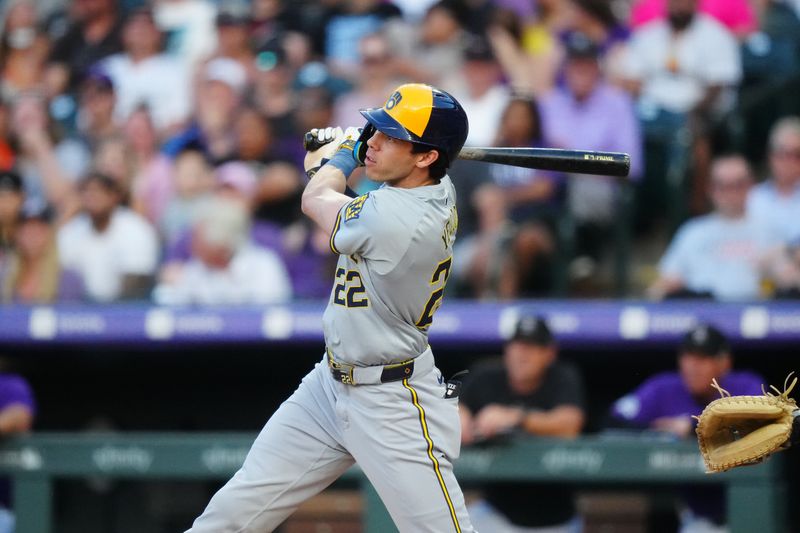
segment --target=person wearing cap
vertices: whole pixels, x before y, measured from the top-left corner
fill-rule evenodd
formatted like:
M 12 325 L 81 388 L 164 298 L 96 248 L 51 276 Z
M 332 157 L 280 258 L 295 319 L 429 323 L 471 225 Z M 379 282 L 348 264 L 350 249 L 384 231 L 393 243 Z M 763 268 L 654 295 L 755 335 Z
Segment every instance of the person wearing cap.
M 53 224 L 53 211 L 46 206 L 32 201 L 21 210 L 14 238 L 14 243 L 4 268 L 0 268 L 0 303 L 14 303 L 37 304 L 82 300 L 84 292 L 83 284 L 78 274 L 60 265 Z
M 545 319 L 538 315 L 524 314 L 516 321 L 513 332 L 504 345 L 502 360 L 483 363 L 473 368 L 464 380 L 459 403 L 462 431 L 462 443 L 466 445 L 510 435 L 525 435 L 564 438 L 574 438 L 581 433 L 585 419 L 583 378 L 572 364 L 559 359 L 557 343 Z M 551 533 L 575 531 L 580 521 L 576 518 L 573 493 L 569 487 L 551 484 L 545 486 L 529 483 L 493 483 L 483 487 L 484 499 L 468 508 L 477 531 L 506 532 L 529 532 L 546 531 Z
M 157 264 L 159 247 L 155 230 L 142 216 L 121 205 L 122 193 L 115 179 L 93 171 L 80 182 L 80 194 L 83 213 L 69 221 L 59 230 L 57 238 L 60 258 L 63 267 L 76 271 L 81 277 L 86 289 L 86 297 L 92 301 L 107 302 L 123 299 L 140 299 L 148 295 Z
M 129 14 L 124 24 L 122 32 L 123 51 L 104 60 L 100 66 L 113 81 L 116 95 L 115 117 L 120 121 L 126 120 L 135 109 L 143 104 L 149 108 L 156 129 L 163 134 L 174 130 L 188 119 L 191 111 L 190 76 L 180 61 L 162 51 L 163 36 L 155 22 L 152 10 L 147 7 L 141 7 Z
M 730 344 L 726 336 L 714 325 L 702 323 L 687 330 L 678 347 L 678 370 L 659 373 L 649 378 L 633 391 L 618 399 L 612 406 L 610 425 L 666 433 L 680 439 L 693 437 L 697 421 L 692 417 L 700 415 L 707 404 L 720 397 L 720 393 L 710 385 L 715 378 L 719 385 L 733 395 L 761 395 L 764 379 L 751 371 L 734 371 Z M 724 531 L 725 511 L 723 493 L 704 486 L 701 492 L 687 487 L 684 492 L 686 508 L 681 511 L 681 533 Z
M 624 91 L 610 84 L 600 60 L 601 49 L 586 34 L 571 33 L 565 44 L 566 57 L 563 67 L 564 83 L 542 96 L 541 105 L 544 136 L 550 146 L 565 149 L 583 149 L 629 153 L 631 158 L 630 180 L 638 180 L 642 170 L 642 140 L 632 98 Z M 571 175 L 567 185 L 567 206 L 577 224 L 577 253 L 598 262 L 603 253 L 602 244 L 610 241 L 608 234 L 618 212 L 617 197 L 618 186 L 614 177 Z
M 235 61 L 246 70 L 248 81 L 252 81 L 255 74 L 254 52 L 251 43 L 250 25 L 251 21 L 250 8 L 246 3 L 239 3 L 234 1 L 221 4 L 221 8 L 216 17 L 216 30 L 218 46 L 212 57 L 224 57 Z
M 458 88 L 453 88 L 453 94 L 464 106 L 471 124 L 481 125 L 471 128 L 465 146 L 490 146 L 497 136 L 501 116 L 511 97 L 510 91 L 501 81 L 502 71 L 489 42 L 481 36 L 473 35 L 468 39 L 464 53 L 463 82 Z
M 77 126 L 79 135 L 90 150 L 94 151 L 102 139 L 117 135 L 120 131 L 120 123 L 115 119 L 114 112 L 116 104 L 116 96 L 111 78 L 101 67 L 97 66 L 90 69 L 80 87 Z

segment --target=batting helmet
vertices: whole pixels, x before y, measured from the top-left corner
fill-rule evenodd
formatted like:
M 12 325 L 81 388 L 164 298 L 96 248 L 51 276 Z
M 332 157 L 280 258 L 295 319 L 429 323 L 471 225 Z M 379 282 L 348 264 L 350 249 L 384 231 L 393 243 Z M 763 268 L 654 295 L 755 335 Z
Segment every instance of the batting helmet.
M 381 108 L 361 109 L 361 113 L 372 126 L 386 135 L 439 150 L 448 165 L 454 160 L 463 146 L 468 133 L 468 121 L 465 111 L 456 99 L 448 93 L 425 84 L 404 84 L 397 88 Z

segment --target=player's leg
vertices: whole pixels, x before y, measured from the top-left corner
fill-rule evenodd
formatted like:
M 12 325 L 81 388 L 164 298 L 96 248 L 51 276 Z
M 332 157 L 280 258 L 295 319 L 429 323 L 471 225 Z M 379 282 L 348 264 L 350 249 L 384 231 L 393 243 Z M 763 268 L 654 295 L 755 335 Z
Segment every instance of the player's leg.
M 202 515 L 196 519 L 190 533 L 271 532 L 294 511 L 299 504 L 321 491 L 353 464 L 353 458 L 339 445 L 334 410 L 336 399 L 333 391 L 322 372 L 327 372 L 327 367 L 316 369 L 306 376 L 298 389 L 272 416 L 256 439 L 241 468 L 213 497 Z
M 410 532 L 472 532 L 473 528 L 467 513 L 462 492 L 453 473 L 452 462 L 460 453 L 460 425 L 456 399 L 444 399 L 445 386 L 437 369 L 420 376 L 415 375 L 409 380 L 378 385 L 355 387 L 348 399 L 351 425 L 344 432 L 344 442 L 377 491 L 401 533 Z

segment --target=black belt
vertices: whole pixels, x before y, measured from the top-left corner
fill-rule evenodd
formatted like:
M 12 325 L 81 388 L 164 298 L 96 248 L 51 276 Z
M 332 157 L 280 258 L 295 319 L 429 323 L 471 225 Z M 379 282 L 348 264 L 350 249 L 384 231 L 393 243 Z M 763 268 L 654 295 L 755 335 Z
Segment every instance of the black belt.
M 335 361 L 330 351 L 328 351 L 327 356 L 329 368 L 334 378 L 344 384 L 351 385 L 377 383 L 371 379 L 360 379 L 359 374 L 369 369 L 370 374 L 374 373 L 373 367 L 358 367 L 348 364 Z M 396 381 L 409 378 L 413 375 L 414 365 L 414 359 L 383 366 L 380 375 L 380 383 L 384 383 Z

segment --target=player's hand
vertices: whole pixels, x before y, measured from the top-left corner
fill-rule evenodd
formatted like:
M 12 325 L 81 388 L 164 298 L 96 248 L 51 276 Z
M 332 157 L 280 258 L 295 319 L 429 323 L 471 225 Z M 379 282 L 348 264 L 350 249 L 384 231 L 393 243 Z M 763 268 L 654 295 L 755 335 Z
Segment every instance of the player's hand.
M 524 416 L 524 410 L 520 408 L 516 407 L 505 406 L 497 404 L 490 404 L 482 409 L 475 418 L 474 428 L 474 432 L 484 438 L 489 438 L 501 433 L 509 431 L 520 424 Z
M 324 164 L 323 159 L 328 160 L 338 149 L 340 143 L 335 141 L 343 136 L 343 130 L 339 127 L 328 127 L 319 129 L 315 128 L 306 133 L 304 137 L 304 145 L 309 150 L 306 155 L 304 161 L 304 168 L 307 173 L 311 169 L 316 168 Z
M 341 127 L 330 127 L 319 129 L 311 129 L 304 137 L 304 146 L 310 148 L 319 146 L 312 151 L 308 152 L 303 163 L 307 174 L 311 170 L 319 167 L 329 160 L 338 152 L 343 150 L 352 157 L 356 166 L 363 166 L 363 161 L 357 158 L 357 154 L 361 152 L 359 141 L 362 135 L 362 129 L 354 127 L 349 127 L 343 131 Z

